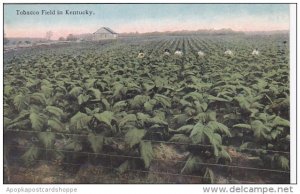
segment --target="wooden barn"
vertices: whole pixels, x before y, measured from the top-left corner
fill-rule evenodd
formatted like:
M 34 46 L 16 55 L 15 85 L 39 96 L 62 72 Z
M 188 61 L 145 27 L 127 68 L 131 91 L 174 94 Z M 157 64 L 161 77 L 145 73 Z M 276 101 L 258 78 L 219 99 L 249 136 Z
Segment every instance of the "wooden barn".
M 118 38 L 118 34 L 111 29 L 107 27 L 101 27 L 101 28 L 97 30 L 97 31 L 92 34 L 92 40 L 96 41 L 99 40 L 110 39 L 114 39 Z

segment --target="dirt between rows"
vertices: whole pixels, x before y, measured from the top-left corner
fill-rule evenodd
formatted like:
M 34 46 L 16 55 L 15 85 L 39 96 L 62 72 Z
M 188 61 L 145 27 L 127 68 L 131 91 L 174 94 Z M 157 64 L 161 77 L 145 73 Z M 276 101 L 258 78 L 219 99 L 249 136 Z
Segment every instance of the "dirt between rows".
M 205 183 L 201 176 L 196 173 L 192 175 L 187 175 L 181 174 L 180 170 L 182 169 L 188 157 L 189 153 L 183 151 L 174 145 L 158 144 L 153 145 L 153 151 L 155 160 L 152 161 L 149 169 L 130 169 L 123 173 L 117 173 L 116 168 L 106 167 L 89 162 L 83 162 L 82 165 L 76 166 L 54 162 L 40 161 L 29 167 L 25 167 L 19 162 L 12 162 L 6 170 L 5 168 L 5 183 L 25 183 L 46 184 L 59 183 L 76 184 L 83 183 L 106 184 L 121 183 L 125 184 L 130 183 L 134 184 L 139 183 L 156 183 L 198 184 Z M 238 166 L 237 168 L 233 167 L 219 166 L 210 166 L 210 168 L 214 173 L 214 183 L 225 184 L 255 183 L 259 184 L 270 183 L 289 183 L 289 177 L 274 173 L 270 177 L 270 172 L 240 168 L 238 167 L 250 167 L 254 168 L 258 167 L 258 158 L 252 156 L 248 154 L 238 152 L 234 149 L 227 149 L 232 159 L 230 166 Z M 110 162 L 115 163 L 116 161 L 111 161 Z M 109 164 L 109 161 L 105 163 Z

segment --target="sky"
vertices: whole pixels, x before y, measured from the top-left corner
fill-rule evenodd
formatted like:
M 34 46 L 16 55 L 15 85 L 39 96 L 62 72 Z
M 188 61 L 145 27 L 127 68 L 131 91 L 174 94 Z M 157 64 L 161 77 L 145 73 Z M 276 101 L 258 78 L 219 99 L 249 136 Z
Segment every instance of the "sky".
M 103 26 L 109 27 L 118 33 L 131 32 L 137 32 L 142 33 L 146 32 L 161 31 L 193 30 L 204 29 L 214 29 L 229 28 L 240 31 L 258 31 L 289 30 L 289 4 L 29 4 L 4 4 L 4 30 L 7 37 L 45 37 L 46 32 L 50 30 L 54 33 L 52 39 L 57 39 L 62 36 L 65 37 L 69 34 L 73 34 L 92 33 Z M 74 11 L 91 11 L 93 15 L 66 15 L 65 10 Z M 38 12 L 38 15 L 18 15 L 16 10 Z M 55 15 L 43 15 L 41 10 L 51 10 L 55 12 Z M 57 14 L 58 10 L 63 11 L 62 15 Z

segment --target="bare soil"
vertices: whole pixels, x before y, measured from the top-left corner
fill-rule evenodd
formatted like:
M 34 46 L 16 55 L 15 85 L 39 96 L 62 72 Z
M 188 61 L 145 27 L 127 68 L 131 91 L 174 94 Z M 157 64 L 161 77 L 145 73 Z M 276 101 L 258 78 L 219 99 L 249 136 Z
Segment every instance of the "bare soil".
M 103 167 L 103 165 L 92 164 L 87 162 L 79 166 L 74 166 L 66 164 L 54 162 L 40 161 L 29 167 L 25 167 L 21 164 L 16 162 L 10 164 L 9 169 L 5 169 L 5 183 L 25 183 L 46 184 L 65 183 L 69 184 L 92 183 L 101 184 L 126 183 L 172 183 L 199 184 L 204 183 L 203 180 L 199 174 L 187 175 L 180 174 L 180 171 L 183 167 L 190 153 L 179 150 L 177 146 L 165 144 L 156 144 L 153 148 L 154 156 L 155 160 L 152 161 L 149 169 L 132 169 L 121 174 L 117 172 L 115 168 L 111 168 Z M 289 177 L 280 175 L 269 177 L 267 172 L 221 166 L 209 167 L 213 170 L 215 177 L 215 183 L 225 184 L 228 183 L 255 183 L 259 184 L 268 183 L 289 183 Z M 249 167 L 255 168 L 259 167 L 258 158 L 252 156 L 247 154 L 238 152 L 233 149 L 227 149 L 232 159 L 230 166 Z

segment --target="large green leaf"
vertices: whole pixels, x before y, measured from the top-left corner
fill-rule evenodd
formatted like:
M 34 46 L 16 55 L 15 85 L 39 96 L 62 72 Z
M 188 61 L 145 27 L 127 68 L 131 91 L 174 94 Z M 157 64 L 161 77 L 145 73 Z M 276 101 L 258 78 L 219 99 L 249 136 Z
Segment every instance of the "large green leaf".
M 46 109 L 47 111 L 53 115 L 54 115 L 59 118 L 62 118 L 60 117 L 64 115 L 64 114 L 63 110 L 57 107 L 53 106 L 47 106 Z
M 208 128 L 207 127 L 201 123 L 197 123 L 193 128 L 191 132 L 190 137 L 192 139 L 193 143 L 197 144 L 201 143 L 205 143 L 205 136 L 204 132 L 205 130 L 207 131 L 211 131 L 208 129 L 208 130 L 204 128 Z
M 213 146 L 214 152 L 214 156 L 217 157 L 219 156 L 219 152 L 220 152 L 219 148 L 221 147 L 222 143 L 222 138 L 219 134 L 215 133 L 211 134 L 207 133 L 206 134 L 209 140 L 210 144 L 214 145 Z
M 233 98 L 239 103 L 239 105 L 243 111 L 244 110 L 249 111 L 250 109 L 251 104 L 249 102 L 244 96 L 238 96 Z
M 77 98 L 83 91 L 84 90 L 80 87 L 74 87 L 70 90 L 69 94 L 72 95 L 72 96 Z
M 87 114 L 80 112 L 77 113 L 77 114 L 73 116 L 70 120 L 70 128 L 76 131 L 78 131 L 88 127 L 88 125 L 92 118 L 92 116 L 88 116 Z
M 5 85 L 7 86 L 4 86 L 4 95 L 9 97 L 10 96 L 13 94 L 14 90 L 15 89 L 11 86 L 9 85 Z
M 137 97 L 136 95 L 132 101 L 130 101 L 130 103 L 132 108 L 139 108 L 143 106 L 145 102 L 149 101 L 150 99 L 150 97 L 149 96 L 141 95 L 137 95 Z
M 87 91 L 90 91 L 93 95 L 95 99 L 100 99 L 101 97 L 101 93 L 99 89 L 91 88 Z
M 222 147 L 220 153 L 219 151 L 219 155 L 218 158 L 222 158 L 230 162 L 231 164 L 232 160 L 232 159 L 228 152 Z
M 38 131 L 42 130 L 42 129 L 44 125 L 45 119 L 43 115 L 33 112 L 31 112 L 29 117 L 31 122 L 32 126 L 33 129 Z
M 192 103 L 191 103 L 188 101 L 184 99 L 182 99 L 178 102 L 184 107 L 188 106 L 191 107 L 192 107 Z M 197 101 L 196 100 L 196 102 L 197 102 Z
M 203 103 L 199 103 L 198 101 L 195 101 L 196 108 L 198 112 L 205 112 L 207 110 L 208 106 L 209 105 L 205 102 Z
M 251 128 L 254 132 L 254 136 L 259 139 L 269 139 L 268 133 L 272 130 L 259 120 L 255 120 L 251 122 Z M 271 139 L 271 136 L 270 137 Z
M 277 126 L 290 127 L 290 122 L 289 121 L 278 116 L 277 115 L 273 121 L 274 126 Z
M 126 87 L 122 84 L 118 82 L 117 81 L 114 85 L 113 90 L 113 94 L 112 96 L 116 99 L 121 99 L 123 94 L 124 95 L 125 95 L 127 91 L 127 87 Z
M 208 114 L 204 112 L 201 112 L 194 117 L 194 118 L 200 122 L 204 123 L 208 121 L 209 119 L 208 118 Z
M 128 103 L 125 101 L 118 101 L 120 102 L 116 102 L 113 106 L 112 110 L 115 112 L 119 112 L 126 109 Z
M 103 105 L 106 111 L 109 111 L 111 109 L 110 106 L 111 108 L 110 104 L 107 99 L 103 98 L 102 97 L 101 102 Z
M 143 129 L 132 128 L 134 129 L 130 129 L 125 135 L 125 141 L 130 147 L 131 148 L 135 145 L 141 142 L 142 139 L 146 133 L 147 132 Z
M 152 145 L 150 141 L 141 141 L 140 144 L 140 151 L 142 159 L 143 159 L 145 168 L 149 168 L 150 166 L 150 164 L 153 158 L 153 154 Z
M 216 121 L 211 121 L 208 123 L 208 127 L 209 127 L 214 131 L 218 132 L 222 134 L 224 134 L 229 137 L 231 137 L 231 134 L 228 128 L 228 127 L 223 124 Z
M 276 158 L 276 159 L 278 166 L 284 170 L 289 170 L 290 169 L 289 164 L 290 163 L 288 159 L 287 158 L 283 156 L 280 156 Z
M 53 89 L 53 88 L 47 85 L 42 85 L 41 88 L 41 92 L 46 96 L 44 97 L 49 98 L 51 96 Z
M 105 111 L 101 113 L 94 114 L 94 116 L 99 122 L 103 122 L 104 123 L 110 127 L 112 128 L 112 124 L 111 123 L 114 118 L 114 113 L 110 111 Z
M 188 118 L 189 120 L 189 116 L 185 114 L 177 114 L 179 115 L 174 115 L 174 122 L 179 126 L 186 125 L 186 122 Z
M 15 96 L 13 101 L 15 108 L 19 111 L 20 111 L 26 107 L 27 103 L 26 98 L 23 94 L 20 94 Z
M 64 132 L 66 129 L 63 123 L 62 123 L 56 118 L 51 118 L 53 119 L 49 119 L 48 122 L 48 126 L 52 129 L 58 132 Z
M 34 93 L 30 96 L 30 100 L 32 104 L 33 103 L 44 105 L 46 104 L 46 99 L 44 94 L 42 93 Z
M 139 121 L 140 125 L 144 126 L 145 122 L 149 121 L 147 120 L 150 119 L 150 115 L 142 113 L 143 112 L 138 112 L 137 115 L 138 123 Z
M 89 100 L 89 96 L 84 94 L 80 94 L 77 98 L 79 106 L 80 105 L 81 105 Z
M 137 118 L 135 114 L 128 114 L 122 118 L 119 123 L 119 126 L 120 128 L 126 125 L 126 123 L 131 122 L 136 122 L 137 120 Z
M 155 84 L 153 83 L 143 83 L 142 85 L 146 92 L 147 91 L 148 92 L 149 91 L 155 87 Z
M 219 155 L 219 149 L 222 144 L 222 139 L 220 135 L 216 133 L 213 132 L 209 127 L 204 125 L 201 123 L 197 123 L 193 128 L 192 133 L 191 131 L 190 137 L 193 143 L 196 144 L 211 144 L 214 150 L 214 155 L 217 156 Z
M 85 81 L 84 86 L 87 88 L 89 88 L 93 87 L 95 83 L 97 80 L 95 79 L 88 79 L 86 80 Z
M 207 112 L 201 112 L 197 114 L 194 118 L 199 121 L 203 123 L 209 122 L 210 121 L 214 121 L 218 120 L 216 118 L 216 112 L 214 111 L 209 111 Z
M 168 97 L 164 95 L 159 94 L 155 94 L 154 99 L 158 102 L 165 108 L 170 108 L 171 106 L 171 99 Z
M 153 111 L 153 109 L 156 103 L 156 100 L 152 99 L 144 103 L 144 107 L 145 111 Z

